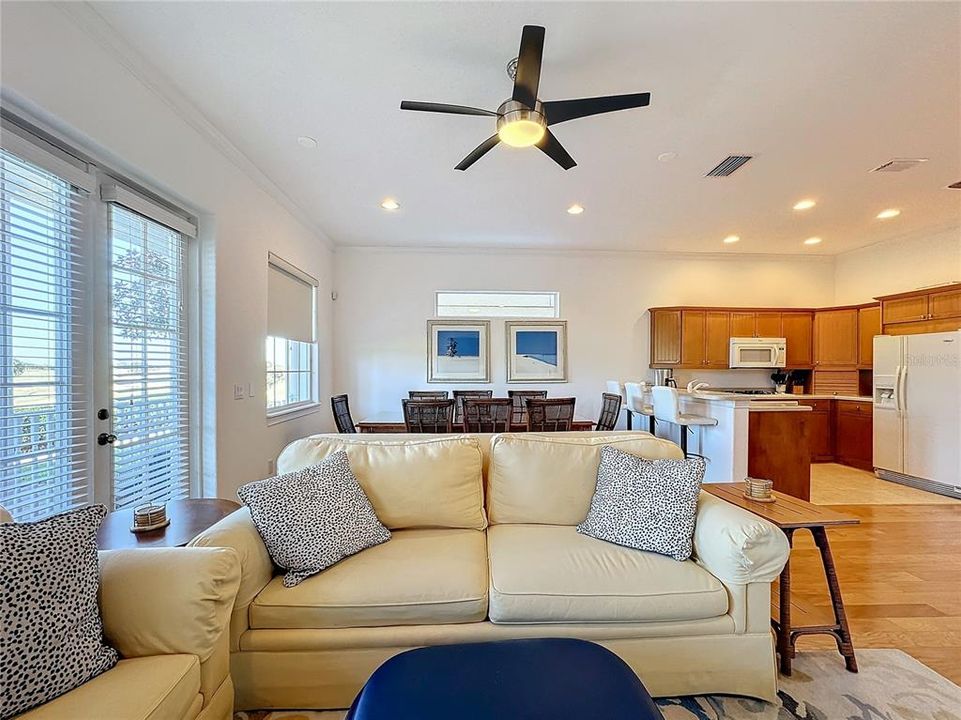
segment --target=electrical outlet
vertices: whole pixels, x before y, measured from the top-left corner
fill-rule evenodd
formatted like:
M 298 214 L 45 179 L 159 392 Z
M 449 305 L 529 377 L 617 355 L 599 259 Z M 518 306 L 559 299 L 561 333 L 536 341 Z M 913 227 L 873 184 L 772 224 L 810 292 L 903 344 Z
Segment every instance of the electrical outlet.
M 239 384 L 233 384 L 233 396 L 235 400 L 240 400 L 244 399 L 244 389 L 243 385 Z

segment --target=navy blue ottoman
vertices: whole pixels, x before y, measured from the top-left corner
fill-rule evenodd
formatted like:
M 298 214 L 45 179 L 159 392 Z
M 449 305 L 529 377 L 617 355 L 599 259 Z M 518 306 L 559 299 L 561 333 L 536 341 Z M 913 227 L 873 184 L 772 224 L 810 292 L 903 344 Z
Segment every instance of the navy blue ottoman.
M 522 639 L 495 642 L 434 646 L 404 652 L 386 661 L 370 678 L 353 703 L 345 720 L 664 720 L 662 715 L 630 667 L 610 651 L 594 643 L 572 639 Z

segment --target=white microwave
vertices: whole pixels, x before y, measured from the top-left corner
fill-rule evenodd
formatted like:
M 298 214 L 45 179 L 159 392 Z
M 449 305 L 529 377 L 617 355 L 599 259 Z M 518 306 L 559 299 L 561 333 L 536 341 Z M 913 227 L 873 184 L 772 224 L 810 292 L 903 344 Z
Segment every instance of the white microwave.
M 779 338 L 731 337 L 730 342 L 730 354 L 729 367 L 734 368 L 784 368 L 786 363 L 786 338 Z

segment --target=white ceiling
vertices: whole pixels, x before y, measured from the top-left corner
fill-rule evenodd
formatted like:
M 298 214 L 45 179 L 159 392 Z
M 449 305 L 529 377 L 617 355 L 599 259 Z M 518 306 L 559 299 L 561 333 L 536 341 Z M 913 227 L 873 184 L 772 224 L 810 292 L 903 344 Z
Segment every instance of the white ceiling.
M 961 225 L 961 191 L 942 188 L 961 179 L 961 3 L 434 3 L 96 2 L 93 7 L 339 245 L 522 247 L 833 254 L 887 239 Z M 651 91 L 652 106 L 558 125 L 555 134 L 580 165 L 565 173 L 538 150 L 497 147 L 464 174 L 452 166 L 493 132 L 493 119 L 399 111 L 402 98 L 495 108 L 511 94 L 504 64 L 515 55 L 524 23 L 543 24 L 547 29 L 540 97 L 550 99 Z M 704 178 L 705 173 L 730 153 L 756 157 L 730 179 Z M 866 171 L 893 157 L 927 157 L 931 161 L 905 173 L 870 174 Z M 901 217 L 883 223 L 873 217 L 887 206 L 903 209 Z M 806 196 L 818 199 L 817 208 L 799 214 L 790 207 Z M 384 196 L 397 197 L 403 208 L 391 214 L 378 207 Z M 296 143 L 301 134 L 318 138 L 319 147 L 307 151 Z M 564 212 L 575 201 L 587 207 L 580 217 Z M 815 234 L 825 241 L 812 249 L 800 241 Z M 734 246 L 720 244 L 732 232 L 743 239 Z M 656 159 L 667 150 L 678 154 L 669 164 Z

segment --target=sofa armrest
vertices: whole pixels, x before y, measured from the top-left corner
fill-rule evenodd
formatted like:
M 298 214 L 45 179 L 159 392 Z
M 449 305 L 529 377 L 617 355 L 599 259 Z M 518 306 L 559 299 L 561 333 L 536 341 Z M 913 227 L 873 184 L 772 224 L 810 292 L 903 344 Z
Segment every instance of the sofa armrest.
M 752 583 L 769 583 L 778 577 L 788 559 L 790 550 L 786 536 L 777 526 L 743 509 L 702 491 L 699 497 L 694 537 L 694 553 L 696 561 L 721 581 L 730 585 L 744 585 Z
M 204 662 L 212 655 L 227 626 L 240 580 L 240 567 L 235 551 L 219 548 L 154 548 L 105 551 L 100 553 L 100 603 L 106 640 L 126 658 L 170 654 L 193 654 Z
M 240 635 L 249 627 L 248 608 L 254 599 L 270 581 L 274 575 L 274 565 L 264 544 L 251 518 L 249 508 L 243 507 L 230 514 L 193 539 L 187 546 L 194 547 L 212 547 L 233 548 L 240 560 L 240 583 L 230 624 L 230 646 L 233 651 L 239 650 Z

